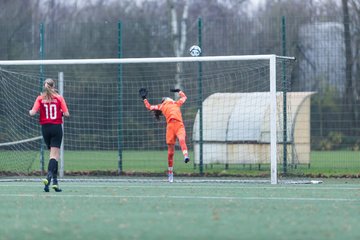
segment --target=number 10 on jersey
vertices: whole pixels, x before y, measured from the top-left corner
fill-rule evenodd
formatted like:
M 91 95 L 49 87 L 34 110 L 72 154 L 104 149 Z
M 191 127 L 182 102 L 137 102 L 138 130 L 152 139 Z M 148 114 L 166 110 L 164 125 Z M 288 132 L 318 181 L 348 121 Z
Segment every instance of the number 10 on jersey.
M 44 104 L 45 112 L 46 119 L 56 119 L 57 117 L 57 108 L 56 104 Z

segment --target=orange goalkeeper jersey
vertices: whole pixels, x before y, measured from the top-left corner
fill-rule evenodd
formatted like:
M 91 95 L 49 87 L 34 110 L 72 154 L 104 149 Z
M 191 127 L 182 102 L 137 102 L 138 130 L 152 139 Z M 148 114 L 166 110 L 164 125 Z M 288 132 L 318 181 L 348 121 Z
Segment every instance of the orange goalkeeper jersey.
M 176 101 L 175 101 L 169 98 L 162 103 L 157 105 L 150 105 L 150 104 L 146 98 L 144 101 L 145 107 L 149 110 L 160 110 L 165 117 L 166 118 L 166 122 L 168 123 L 172 120 L 177 120 L 175 121 L 183 122 L 182 115 L 180 109 L 180 108 L 186 100 L 187 98 L 184 92 L 180 91 L 179 93 L 180 97 L 181 98 Z

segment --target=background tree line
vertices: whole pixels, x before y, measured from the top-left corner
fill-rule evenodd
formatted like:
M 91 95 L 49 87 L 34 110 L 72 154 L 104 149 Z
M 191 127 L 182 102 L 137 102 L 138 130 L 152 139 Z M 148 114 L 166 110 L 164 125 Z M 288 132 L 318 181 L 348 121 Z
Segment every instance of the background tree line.
M 198 42 L 198 19 L 202 19 L 202 43 L 203 55 L 284 54 L 297 57 L 288 91 L 316 91 L 312 104 L 312 138 L 317 142 L 329 139 L 329 134 L 340 133 L 349 144 L 356 144 L 359 133 L 359 115 L 360 67 L 359 63 L 360 39 L 359 23 L 360 15 L 360 0 L 326 1 L 304 0 L 265 0 L 259 8 L 254 8 L 250 0 L 179 0 L 145 1 L 121 0 L 117 1 L 105 0 L 82 1 L 28 0 L 0 0 L 0 60 L 39 59 L 39 24 L 43 24 L 45 35 L 45 59 L 93 58 L 118 58 L 118 22 L 122 23 L 122 57 L 162 57 L 187 55 L 188 47 Z M 177 65 L 178 72 L 174 76 L 174 86 L 182 87 L 180 74 L 182 66 Z M 314 143 L 313 147 L 322 148 Z

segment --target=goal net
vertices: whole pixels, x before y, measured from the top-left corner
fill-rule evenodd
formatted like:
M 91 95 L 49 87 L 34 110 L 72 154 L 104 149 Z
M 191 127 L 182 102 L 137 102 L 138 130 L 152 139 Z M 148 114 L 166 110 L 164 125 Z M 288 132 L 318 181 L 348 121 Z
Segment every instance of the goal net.
M 295 139 L 295 123 L 299 112 L 306 114 L 306 110 L 299 109 L 298 105 L 308 97 L 292 98 L 290 84 L 293 59 L 288 57 L 280 57 L 273 55 L 255 55 L 250 56 L 185 57 L 181 58 L 98 59 L 68 60 L 8 61 L 0 61 L 0 173 L 9 175 L 36 174 L 44 170 L 48 160 L 48 151 L 42 142 L 38 117 L 30 117 L 28 113 L 41 89 L 45 78 L 53 78 L 65 99 L 71 116 L 65 119 L 61 168 L 64 175 L 153 175 L 166 176 L 167 164 L 167 146 L 165 140 L 166 123 L 163 118 L 157 121 L 152 113 L 146 110 L 138 92 L 139 88 L 146 88 L 148 92 L 148 99 L 151 104 L 160 104 L 162 97 L 179 98 L 176 94 L 169 92 L 170 88 L 181 88 L 187 96 L 187 102 L 181 107 L 187 135 L 187 142 L 191 160 L 190 164 L 185 164 L 177 143 L 174 164 L 174 175 L 239 176 L 268 176 L 272 183 L 277 183 L 277 177 L 292 166 L 308 164 L 307 141 L 310 136 L 303 136 L 300 142 Z M 300 128 L 308 127 L 306 121 Z M 297 104 L 294 108 L 292 102 Z

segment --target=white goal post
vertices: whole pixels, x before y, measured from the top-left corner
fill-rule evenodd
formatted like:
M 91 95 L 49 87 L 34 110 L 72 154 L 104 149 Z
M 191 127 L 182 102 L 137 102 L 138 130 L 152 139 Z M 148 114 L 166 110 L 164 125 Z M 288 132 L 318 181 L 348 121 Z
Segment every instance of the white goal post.
M 70 59 L 48 60 L 4 60 L 0 61 L 0 68 L 4 66 L 16 66 L 39 65 L 37 66 L 46 65 L 73 65 L 108 64 L 126 64 L 149 63 L 168 63 L 191 62 L 210 62 L 233 61 L 243 61 L 264 60 L 269 62 L 269 72 L 270 80 L 269 78 L 270 94 L 270 150 L 271 180 L 271 184 L 278 184 L 277 161 L 277 122 L 276 115 L 277 117 L 276 82 L 276 59 L 281 59 L 294 60 L 294 57 L 280 56 L 270 54 L 268 55 L 256 55 L 224 56 L 212 56 L 190 57 L 172 57 L 150 58 L 124 58 L 120 59 L 116 58 L 94 59 Z

